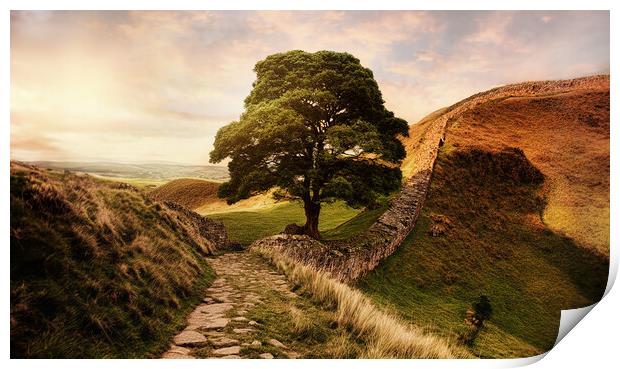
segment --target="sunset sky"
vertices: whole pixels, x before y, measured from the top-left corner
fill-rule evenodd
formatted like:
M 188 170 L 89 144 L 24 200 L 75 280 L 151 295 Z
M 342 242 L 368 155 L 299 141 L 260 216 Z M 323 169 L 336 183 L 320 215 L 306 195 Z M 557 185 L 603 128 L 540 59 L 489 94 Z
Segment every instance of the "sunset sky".
M 350 52 L 374 72 L 388 108 L 412 124 L 428 113 L 480 91 L 502 84 L 530 80 L 570 78 L 609 72 L 609 12 L 367 12 L 363 11 L 235 12 L 85 12 L 11 11 L 11 156 L 20 160 L 52 160 L 140 162 L 163 161 L 207 165 L 215 133 L 222 126 L 239 117 L 255 76 L 252 70 L 255 63 L 273 53 L 296 49 L 308 51 L 330 50 Z

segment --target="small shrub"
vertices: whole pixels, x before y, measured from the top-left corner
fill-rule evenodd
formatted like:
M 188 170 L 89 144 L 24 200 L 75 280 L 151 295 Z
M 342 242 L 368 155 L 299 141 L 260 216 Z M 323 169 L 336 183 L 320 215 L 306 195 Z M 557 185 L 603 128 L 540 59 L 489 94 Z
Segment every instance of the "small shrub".
M 484 326 L 484 323 L 491 318 L 493 311 L 490 301 L 487 296 L 483 295 L 478 298 L 478 300 L 467 310 L 464 322 L 466 326 L 466 330 L 462 332 L 459 338 L 462 343 L 472 347 L 474 341 Z

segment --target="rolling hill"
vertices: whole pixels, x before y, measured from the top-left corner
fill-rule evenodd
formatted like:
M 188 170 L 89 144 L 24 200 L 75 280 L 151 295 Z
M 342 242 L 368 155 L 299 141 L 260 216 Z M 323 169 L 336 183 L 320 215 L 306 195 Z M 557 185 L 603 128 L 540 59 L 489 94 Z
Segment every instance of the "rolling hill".
M 154 180 L 172 179 L 176 178 L 187 177 L 216 180 L 224 180 L 228 178 L 228 170 L 226 166 L 210 165 L 189 165 L 170 163 L 138 163 L 134 164 L 111 162 L 80 162 L 58 161 L 37 161 L 29 163 L 39 167 L 76 172 L 80 172 L 92 174 L 104 177 L 135 180 L 139 179 Z
M 397 251 L 355 284 L 377 302 L 415 324 L 424 326 L 440 335 L 457 337 L 464 327 L 463 321 L 467 308 L 481 295 L 488 296 L 493 307 L 493 316 L 471 348 L 473 354 L 483 357 L 524 357 L 547 351 L 555 343 L 561 310 L 589 305 L 601 297 L 607 283 L 609 242 L 609 76 L 598 76 L 568 81 L 533 82 L 508 86 L 481 93 L 433 114 L 412 127 L 410 137 L 403 140 L 409 151 L 416 149 L 423 130 L 436 129 L 446 122 L 445 140 L 435 163 L 430 193 L 416 226 Z M 403 164 L 404 173 L 411 164 L 413 153 Z
M 155 200 L 162 201 L 168 201 L 176 203 L 192 210 L 196 209 L 209 203 L 217 200 L 217 191 L 220 184 L 200 179 L 183 178 L 174 180 L 155 188 L 149 192 L 149 197 Z
M 209 222 L 197 216 L 151 200 L 130 185 L 96 179 L 88 175 L 78 175 L 66 172 L 40 169 L 34 166 L 11 162 L 11 217 L 10 221 L 11 285 L 10 323 L 11 329 L 11 358 L 152 357 L 162 352 L 177 329 L 184 324 L 186 313 L 201 300 L 203 292 L 215 275 L 203 257 L 214 252 L 222 240 L 209 226 Z
M 577 243 L 609 256 L 610 155 L 610 107 L 609 86 L 588 90 L 575 90 L 549 96 L 522 97 L 516 96 L 490 101 L 471 110 L 449 123 L 446 134 L 446 141 L 457 150 L 474 147 L 492 150 L 508 146 L 521 148 L 527 157 L 546 177 L 545 186 L 547 201 L 542 220 L 552 229 L 574 239 Z

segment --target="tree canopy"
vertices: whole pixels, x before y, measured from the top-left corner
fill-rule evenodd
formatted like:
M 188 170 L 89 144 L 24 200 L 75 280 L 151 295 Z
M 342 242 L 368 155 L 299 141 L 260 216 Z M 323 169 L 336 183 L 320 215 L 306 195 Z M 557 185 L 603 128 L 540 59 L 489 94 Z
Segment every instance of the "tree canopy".
M 401 180 L 399 163 L 405 156 L 405 150 L 397 135 L 408 135 L 408 123 L 385 108 L 381 93 L 371 70 L 362 66 L 359 60 L 350 54 L 328 51 L 312 53 L 297 50 L 272 55 L 257 63 L 254 69 L 257 76 L 250 94 L 245 100 L 245 110 L 238 121 L 234 121 L 218 131 L 210 159 L 214 164 L 230 157 L 229 165 L 230 180 L 220 187 L 219 195 L 232 203 L 276 187 L 278 195 L 303 200 L 307 221 L 304 229 L 306 234 L 318 238 L 318 220 L 321 202 L 342 199 L 352 207 L 373 206 L 378 198 L 399 188 Z

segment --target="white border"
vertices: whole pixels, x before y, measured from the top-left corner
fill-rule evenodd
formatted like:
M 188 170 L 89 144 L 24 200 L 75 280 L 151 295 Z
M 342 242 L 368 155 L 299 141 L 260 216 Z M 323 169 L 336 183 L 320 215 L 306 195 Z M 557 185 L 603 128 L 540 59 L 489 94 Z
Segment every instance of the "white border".
M 477 0 L 463 1 L 454 0 L 414 1 L 384 0 L 380 1 L 314 0 L 274 0 L 250 1 L 232 0 L 215 2 L 184 0 L 167 1 L 143 0 L 124 1 L 118 0 L 80 2 L 76 0 L 37 1 L 33 0 L 15 1 L 4 1 L 5 8 L 1 18 L 2 57 L 0 61 L 1 70 L 5 84 L 1 90 L 2 98 L 0 106 L 3 122 L 1 130 L 3 143 L 0 160 L 3 179 L 0 184 L 3 195 L 1 217 L 4 234 L 2 245 L 4 254 L 3 265 L 5 276 L 2 294 L 2 309 L 5 319 L 2 325 L 2 357 L 10 367 L 27 367 L 44 365 L 53 368 L 85 366 L 96 368 L 106 368 L 112 363 L 101 360 L 91 360 L 87 362 L 71 360 L 48 360 L 44 361 L 22 360 L 8 360 L 10 354 L 9 339 L 9 275 L 10 268 L 9 247 L 9 223 L 10 211 L 7 197 L 9 190 L 10 126 L 9 106 L 10 86 L 9 82 L 10 20 L 9 9 L 90 9 L 94 10 L 131 9 L 191 10 L 196 9 L 229 10 L 240 9 L 263 9 L 267 10 L 284 9 L 296 10 L 309 9 L 341 9 L 400 10 L 404 9 L 427 10 L 547 10 L 551 9 L 580 10 L 611 10 L 611 69 L 618 60 L 616 48 L 618 31 L 616 12 L 618 2 L 598 0 L 581 1 L 511 0 L 498 2 Z M 616 289 L 611 290 L 583 321 L 535 366 L 542 368 L 561 367 L 604 367 L 613 362 L 617 362 L 617 349 L 619 321 L 620 295 Z M 529 364 L 537 359 L 518 360 L 481 360 L 459 361 L 448 360 L 392 361 L 361 360 L 283 361 L 206 361 L 198 360 L 190 362 L 117 360 L 112 365 L 119 367 L 134 368 L 141 365 L 187 367 L 215 367 L 238 368 L 251 366 L 268 368 L 290 366 L 309 367 L 317 365 L 363 368 L 374 368 L 378 365 L 402 367 L 414 365 L 424 367 L 514 367 Z M 619 168 L 617 158 L 618 149 L 611 144 L 611 224 L 618 224 L 617 189 L 616 180 Z M 612 258 L 610 287 L 615 279 L 618 265 L 617 244 L 619 236 L 617 229 L 612 227 L 611 232 Z M 618 123 L 618 102 L 616 97 L 617 83 L 612 74 L 611 122 Z M 612 125 L 611 134 L 613 143 L 616 130 Z

